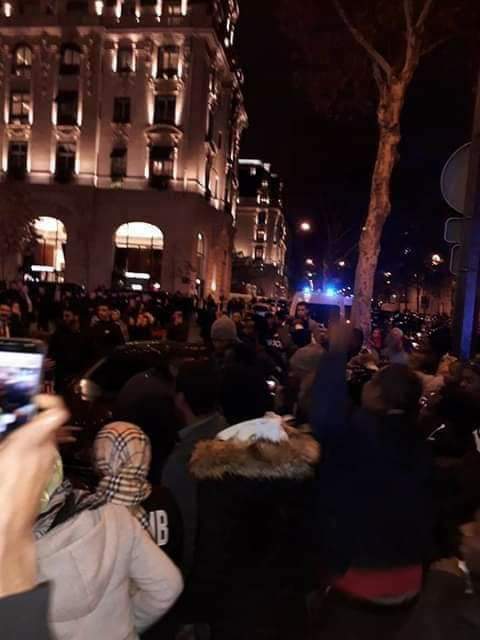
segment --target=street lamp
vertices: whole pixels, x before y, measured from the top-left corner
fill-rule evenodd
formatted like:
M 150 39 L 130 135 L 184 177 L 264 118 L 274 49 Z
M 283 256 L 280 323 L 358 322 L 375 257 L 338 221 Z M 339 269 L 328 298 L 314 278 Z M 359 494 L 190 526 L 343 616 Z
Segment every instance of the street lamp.
M 310 232 L 311 230 L 311 225 L 309 222 L 305 221 L 302 221 L 300 225 L 300 230 L 303 232 Z
M 314 262 L 313 259 L 309 258 L 308 257 L 305 261 L 305 264 L 308 266 L 314 266 Z
M 343 268 L 347 265 L 346 264 L 345 260 L 341 260 L 338 262 L 338 266 L 341 268 Z
M 443 261 L 442 257 L 438 254 L 433 254 L 431 258 L 432 266 L 436 267 L 442 264 L 443 262 Z

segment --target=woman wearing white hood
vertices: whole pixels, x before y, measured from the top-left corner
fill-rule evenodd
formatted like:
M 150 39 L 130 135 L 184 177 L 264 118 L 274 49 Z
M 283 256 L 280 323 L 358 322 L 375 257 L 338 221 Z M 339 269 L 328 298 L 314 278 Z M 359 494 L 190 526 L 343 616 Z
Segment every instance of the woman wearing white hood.
M 51 588 L 49 622 L 55 640 L 84 640 L 97 638 L 103 640 L 137 640 L 140 633 L 165 614 L 175 602 L 182 590 L 182 579 L 177 568 L 159 548 L 126 507 L 110 504 L 102 507 L 103 501 L 97 497 L 73 491 L 71 485 L 63 479 L 60 464 L 46 493 L 41 514 L 35 529 L 39 567 L 40 582 L 49 582 Z
M 279 416 L 268 415 L 264 418 L 234 426 L 220 433 L 215 439 L 198 443 L 191 460 L 190 470 L 198 482 L 198 536 L 194 566 L 184 600 L 193 622 L 210 624 L 213 640 L 279 640 L 305 637 L 304 628 L 306 621 L 305 598 L 307 590 L 304 537 L 302 523 L 308 509 L 309 489 L 319 457 L 319 447 L 311 437 L 284 426 Z

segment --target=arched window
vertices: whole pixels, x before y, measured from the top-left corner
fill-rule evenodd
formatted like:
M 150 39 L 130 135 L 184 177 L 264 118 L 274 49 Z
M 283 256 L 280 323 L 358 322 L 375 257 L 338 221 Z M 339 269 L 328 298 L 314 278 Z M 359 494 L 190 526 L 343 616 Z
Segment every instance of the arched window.
M 198 232 L 196 240 L 196 264 L 197 278 L 202 281 L 205 277 L 205 270 L 206 244 L 204 235 Z
M 120 226 L 115 233 L 115 261 L 113 277 L 113 283 L 116 285 L 120 283 L 127 284 L 145 285 L 161 283 L 162 263 L 164 244 L 164 234 L 159 228 L 151 224 L 143 222 L 130 222 Z
M 63 75 L 75 75 L 80 72 L 81 54 L 81 50 L 78 45 L 69 43 L 63 45 L 61 49 L 61 54 L 60 73 Z
M 205 239 L 203 234 L 198 232 L 197 237 L 197 256 L 205 257 Z
M 67 234 L 64 224 L 58 219 L 51 217 L 39 217 L 34 222 L 34 227 L 37 238 L 36 246 L 34 247 L 33 254 L 29 259 L 31 263 L 29 267 L 33 277 L 45 281 L 63 281 L 65 268 L 65 258 L 67 239 Z
M 14 74 L 18 74 L 19 75 L 28 71 L 31 69 L 33 57 L 31 48 L 25 44 L 20 44 L 14 49 L 13 56 L 13 66 L 12 70 Z

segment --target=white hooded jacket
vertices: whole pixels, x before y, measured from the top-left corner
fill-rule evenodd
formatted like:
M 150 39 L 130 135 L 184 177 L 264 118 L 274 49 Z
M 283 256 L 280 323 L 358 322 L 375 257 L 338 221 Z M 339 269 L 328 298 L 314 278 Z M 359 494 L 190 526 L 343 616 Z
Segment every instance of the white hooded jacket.
M 139 634 L 162 616 L 173 604 L 180 594 L 183 586 L 180 572 L 170 560 L 155 544 L 125 507 L 109 505 L 93 511 L 86 511 L 53 530 L 37 542 L 40 580 L 50 582 L 51 590 L 49 620 L 54 640 L 86 640 L 100 638 L 104 640 L 137 640 Z

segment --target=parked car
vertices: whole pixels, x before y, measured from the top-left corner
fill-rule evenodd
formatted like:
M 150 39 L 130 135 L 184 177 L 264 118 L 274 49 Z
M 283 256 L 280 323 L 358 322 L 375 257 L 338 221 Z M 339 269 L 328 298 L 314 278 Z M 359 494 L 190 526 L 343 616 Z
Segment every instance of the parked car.
M 184 361 L 208 358 L 208 350 L 202 344 L 181 344 L 163 341 L 144 341 L 142 342 L 131 342 L 119 347 L 109 356 L 100 360 L 70 385 L 65 397 L 66 402 L 71 414 L 70 424 L 81 428 L 76 445 L 65 452 L 67 471 L 77 477 L 84 475 L 89 467 L 90 448 L 97 433 L 111 419 L 114 403 L 119 393 L 124 386 L 134 375 L 158 366 L 167 364 L 174 372 Z M 89 484 L 87 476 L 84 483 Z

